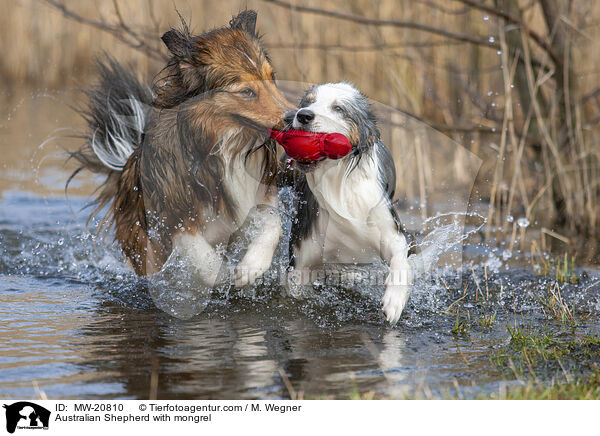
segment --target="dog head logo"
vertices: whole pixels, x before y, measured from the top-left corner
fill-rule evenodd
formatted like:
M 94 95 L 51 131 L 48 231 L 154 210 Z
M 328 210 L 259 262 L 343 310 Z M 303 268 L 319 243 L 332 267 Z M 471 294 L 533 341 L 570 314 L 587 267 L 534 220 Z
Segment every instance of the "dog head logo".
M 34 403 L 24 401 L 2 406 L 6 409 L 6 428 L 9 433 L 14 433 L 17 428 L 22 429 L 48 429 L 50 416 L 51 412 L 48 410 Z

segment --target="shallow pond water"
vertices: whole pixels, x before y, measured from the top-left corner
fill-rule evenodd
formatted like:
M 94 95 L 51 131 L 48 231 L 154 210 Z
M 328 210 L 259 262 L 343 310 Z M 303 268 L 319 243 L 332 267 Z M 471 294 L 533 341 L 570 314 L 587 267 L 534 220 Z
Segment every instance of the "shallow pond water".
M 137 279 L 123 266 L 118 251 L 112 244 L 102 247 L 85 228 L 85 213 L 73 215 L 64 198 L 48 199 L 29 194 L 5 192 L 0 204 L 0 338 L 0 395 L 16 398 L 37 396 L 34 383 L 51 398 L 147 398 L 154 394 L 161 398 L 289 398 L 281 373 L 306 397 L 347 397 L 353 392 L 374 392 L 383 397 L 399 397 L 417 392 L 443 393 L 459 386 L 467 392 L 478 386 L 492 390 L 507 376 L 489 360 L 494 348 L 507 342 L 506 323 L 544 319 L 534 297 L 542 293 L 544 279 L 524 270 L 489 273 L 487 295 L 490 310 L 498 311 L 496 325 L 492 331 L 472 330 L 468 339 L 455 336 L 451 331 L 457 315 L 442 313 L 459 298 L 465 285 L 469 297 L 461 302 L 474 319 L 487 310 L 475 302 L 476 283 L 465 276 L 458 287 L 458 275 L 445 275 L 445 283 L 452 292 L 432 279 L 416 288 L 401 322 L 393 328 L 385 323 L 376 298 L 346 297 L 332 290 L 325 300 L 297 302 L 282 297 L 277 289 L 265 289 L 253 297 L 232 295 L 226 300 L 217 298 L 205 312 L 189 320 L 179 320 L 155 308 L 143 281 Z M 600 289 L 592 276 L 563 296 L 587 313 L 587 329 L 593 333 L 600 309 Z M 77 209 L 84 205 L 84 199 L 71 197 L 71 207 Z M 482 287 L 485 281 L 480 267 L 475 273 Z M 497 294 L 501 279 L 504 295 Z M 154 373 L 157 384 L 150 383 Z
M 345 398 L 370 391 L 382 398 L 475 394 L 482 390 L 493 392 L 502 384 L 519 383 L 490 358 L 510 340 L 507 328 L 519 322 L 541 329 L 563 328 L 545 312 L 543 303 L 551 278 L 535 275 L 527 259 L 511 260 L 510 269 L 500 250 L 490 249 L 469 240 L 461 253 L 466 261 L 462 268 L 446 268 L 419 282 L 398 325 L 389 327 L 380 310 L 381 288 L 365 295 L 322 288 L 315 298 L 299 302 L 283 296 L 278 286 L 259 287 L 252 293 L 216 294 L 204 312 L 188 320 L 177 319 L 158 309 L 149 294 L 149 282 L 136 278 L 126 267 L 119 251 L 109 235 L 103 241 L 86 228 L 88 189 L 76 183 L 68 199 L 59 194 L 69 173 L 57 157 L 40 158 L 39 147 L 52 129 L 70 123 L 73 116 L 54 110 L 54 99 L 38 99 L 36 105 L 16 106 L 1 128 L 4 158 L 0 176 L 0 396 L 10 398 L 34 398 L 44 394 L 51 398 L 195 398 L 199 399 L 266 398 Z M 588 270 L 579 283 L 561 286 L 562 296 L 582 320 L 571 334 L 597 333 L 600 314 L 600 285 L 594 270 Z M 467 315 L 470 331 L 457 331 L 454 326 Z M 477 321 L 495 314 L 491 328 L 482 327 Z M 39 126 L 31 136 L 27 129 L 34 124 Z M 88 177 L 91 186 L 99 180 Z

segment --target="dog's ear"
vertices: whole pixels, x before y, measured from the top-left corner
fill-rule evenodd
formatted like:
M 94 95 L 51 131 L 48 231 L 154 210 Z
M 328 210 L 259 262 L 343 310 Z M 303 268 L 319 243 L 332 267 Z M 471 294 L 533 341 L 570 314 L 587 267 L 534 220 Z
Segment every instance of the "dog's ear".
M 230 20 L 229 24 L 232 29 L 242 30 L 254 36 L 257 36 L 255 32 L 256 23 L 257 19 L 257 12 L 253 10 L 244 10 Z
M 177 29 L 171 29 L 162 36 L 161 38 L 164 43 L 172 54 L 180 58 L 187 57 L 190 53 L 192 45 L 190 39 L 189 34 L 185 34 Z

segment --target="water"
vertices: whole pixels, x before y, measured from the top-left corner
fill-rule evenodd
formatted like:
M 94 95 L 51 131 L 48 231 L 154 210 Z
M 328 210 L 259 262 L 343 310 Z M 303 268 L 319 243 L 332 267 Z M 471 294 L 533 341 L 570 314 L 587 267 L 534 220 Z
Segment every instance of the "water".
M 196 315 L 184 320 L 157 308 L 155 291 L 169 293 L 155 282 L 139 279 L 128 270 L 110 234 L 104 239 L 94 234 L 95 221 L 86 229 L 87 210 L 82 210 L 97 179 L 89 177 L 77 182 L 68 201 L 61 192 L 68 173 L 58 158 L 40 157 L 39 147 L 45 135 L 35 130 L 32 138 L 23 132 L 38 122 L 46 134 L 57 126 L 76 124 L 72 115 L 55 110 L 56 118 L 44 126 L 44 117 L 56 104 L 35 98 L 35 108 L 25 104 L 11 113 L 11 121 L 2 126 L 2 149 L 7 151 L 0 174 L 0 342 L 0 396 L 10 398 L 37 398 L 42 392 L 50 398 L 148 398 L 175 399 L 288 398 L 299 393 L 305 398 L 348 398 L 354 393 L 372 392 L 383 398 L 444 395 L 452 391 L 467 396 L 518 382 L 489 359 L 508 342 L 507 326 L 520 322 L 561 330 L 559 323 L 548 319 L 540 302 L 552 278 L 535 275 L 524 254 L 503 259 L 502 249 L 481 245 L 477 238 L 477 225 L 459 253 L 464 265 L 444 261 L 433 276 L 420 278 L 398 325 L 388 326 L 380 309 L 381 287 L 365 293 L 317 286 L 315 297 L 299 301 L 283 295 L 281 287 L 272 282 L 248 292 L 225 290 L 211 294 Z M 584 319 L 575 330 L 579 333 L 596 333 L 600 311 L 600 288 L 595 270 L 588 270 L 581 283 L 563 285 L 562 296 Z M 446 249 L 452 245 L 452 225 L 437 221 L 422 246 L 432 241 Z M 451 332 L 458 318 L 467 314 L 473 322 L 468 337 Z M 496 311 L 497 319 L 491 330 L 479 326 L 475 320 Z M 289 392 L 282 377 L 288 377 L 295 390 Z M 151 379 L 159 380 L 155 391 Z
M 506 377 L 488 361 L 491 348 L 508 341 L 504 325 L 516 313 L 529 320 L 542 316 L 534 297 L 541 295 L 544 279 L 525 270 L 489 274 L 488 283 L 495 295 L 501 280 L 505 294 L 491 304 L 499 313 L 498 329 L 491 333 L 471 333 L 471 340 L 458 339 L 450 332 L 456 317 L 442 314 L 460 295 L 459 281 L 468 287 L 469 301 L 473 300 L 474 280 L 454 274 L 443 276 L 450 292 L 434 279 L 419 283 L 399 324 L 394 329 L 385 323 L 376 299 L 329 289 L 317 300 L 296 302 L 281 296 L 279 289 L 260 289 L 255 296 L 233 295 L 215 298 L 203 313 L 186 321 L 173 317 L 156 308 L 144 282 L 124 268 L 118 249 L 109 243 L 104 248 L 85 228 L 85 214 L 72 215 L 65 200 L 8 192 L 0 202 L 0 337 L 0 395 L 16 398 L 36 396 L 34 381 L 50 398 L 149 398 L 151 373 L 158 368 L 158 398 L 287 398 L 289 394 L 278 371 L 283 370 L 297 390 L 309 397 L 346 397 L 355 390 L 363 392 L 373 391 L 384 397 L 396 397 L 426 388 L 433 392 L 454 389 L 456 383 L 469 391 L 474 383 L 491 388 Z M 590 313 L 588 322 L 599 319 L 600 295 L 597 284 L 583 296 L 574 290 L 565 297 Z M 83 198 L 70 199 L 74 210 L 84 205 Z M 473 271 L 482 287 L 484 282 L 482 267 Z M 595 281 L 591 277 L 575 289 L 584 289 Z M 473 318 L 486 309 L 472 305 Z

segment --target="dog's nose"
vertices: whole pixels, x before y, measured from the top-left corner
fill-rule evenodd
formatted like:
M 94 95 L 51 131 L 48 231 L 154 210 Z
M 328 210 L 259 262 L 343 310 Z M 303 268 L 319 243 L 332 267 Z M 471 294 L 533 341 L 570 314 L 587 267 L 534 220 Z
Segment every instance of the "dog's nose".
M 301 124 L 307 124 L 311 122 L 315 117 L 315 116 L 314 112 L 308 109 L 301 109 L 297 112 L 296 117 Z

